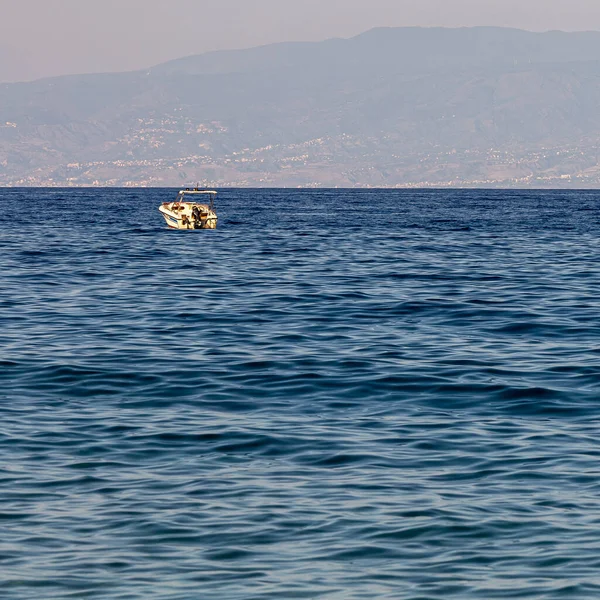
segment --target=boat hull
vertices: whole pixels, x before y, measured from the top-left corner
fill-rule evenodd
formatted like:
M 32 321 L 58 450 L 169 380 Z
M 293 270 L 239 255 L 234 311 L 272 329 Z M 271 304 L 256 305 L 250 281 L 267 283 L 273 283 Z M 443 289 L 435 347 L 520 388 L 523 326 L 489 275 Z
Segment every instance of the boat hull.
M 216 229 L 217 225 L 217 215 L 207 205 L 189 202 L 171 202 L 164 203 L 159 207 L 159 211 L 163 216 L 167 225 L 173 229 L 182 229 L 186 230 L 203 229 Z

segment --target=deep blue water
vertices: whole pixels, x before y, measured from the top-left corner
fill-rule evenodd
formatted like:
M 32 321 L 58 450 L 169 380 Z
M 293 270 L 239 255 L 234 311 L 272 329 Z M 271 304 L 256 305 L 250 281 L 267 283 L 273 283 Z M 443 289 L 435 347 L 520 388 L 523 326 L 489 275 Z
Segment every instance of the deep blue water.
M 291 599 L 594 598 L 600 593 L 600 192 L 223 190 L 218 199 L 219 228 L 215 231 L 168 231 L 156 207 L 174 196 L 173 190 L 1 190 L 0 197 L 0 598 L 10 600 L 38 598 L 286 600 Z

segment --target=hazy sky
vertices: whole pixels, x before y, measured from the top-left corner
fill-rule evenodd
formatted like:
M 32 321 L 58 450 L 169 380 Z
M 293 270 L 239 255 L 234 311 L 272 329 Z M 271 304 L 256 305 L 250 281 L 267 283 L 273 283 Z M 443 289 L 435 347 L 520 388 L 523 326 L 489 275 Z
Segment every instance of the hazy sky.
M 217 49 L 241 48 L 281 41 L 326 39 L 332 37 L 349 37 L 376 26 L 449 26 L 498 25 L 541 31 L 550 29 L 575 30 L 600 30 L 600 0 L 0 0 L 0 81 L 26 80 L 46 76 L 73 73 L 129 70 L 147 67 L 170 59 Z

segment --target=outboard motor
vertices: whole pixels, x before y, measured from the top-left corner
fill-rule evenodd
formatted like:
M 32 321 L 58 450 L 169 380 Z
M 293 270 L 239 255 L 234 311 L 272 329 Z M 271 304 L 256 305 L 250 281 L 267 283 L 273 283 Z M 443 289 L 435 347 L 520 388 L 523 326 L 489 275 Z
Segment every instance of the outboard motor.
M 199 208 L 195 206 L 194 206 L 192 210 L 192 216 L 194 223 L 194 227 L 195 229 L 199 229 L 203 228 L 203 225 L 201 217 L 201 212 Z

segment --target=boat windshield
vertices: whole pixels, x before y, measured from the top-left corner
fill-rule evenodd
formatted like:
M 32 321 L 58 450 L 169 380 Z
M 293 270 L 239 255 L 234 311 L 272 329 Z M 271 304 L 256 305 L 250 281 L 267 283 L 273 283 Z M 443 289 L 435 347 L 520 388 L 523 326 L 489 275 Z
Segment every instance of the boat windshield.
M 184 189 L 180 191 L 177 198 L 177 202 L 197 202 L 201 201 L 203 197 L 209 200 L 209 202 L 212 209 L 217 192 L 210 190 Z

